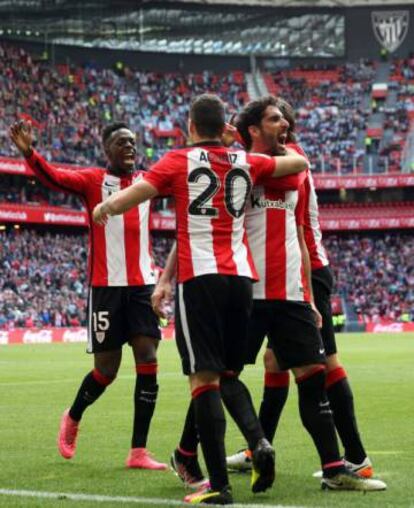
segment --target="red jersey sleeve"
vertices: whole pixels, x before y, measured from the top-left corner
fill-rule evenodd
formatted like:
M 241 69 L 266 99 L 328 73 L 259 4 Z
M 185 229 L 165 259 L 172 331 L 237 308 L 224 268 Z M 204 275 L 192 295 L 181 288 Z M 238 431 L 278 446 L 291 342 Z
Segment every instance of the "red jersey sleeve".
M 174 175 L 174 170 L 175 162 L 173 154 L 167 153 L 144 174 L 144 179 L 158 190 L 158 193 L 164 195 L 170 195 L 171 193 L 172 183 Z
M 298 194 L 298 199 L 297 204 L 295 209 L 296 223 L 299 226 L 303 226 L 305 223 L 306 198 L 306 189 L 304 184 L 302 184 L 299 189 Z
M 65 191 L 71 193 L 86 194 L 88 185 L 90 181 L 90 171 L 86 170 L 74 170 L 55 167 L 46 161 L 37 151 L 33 150 L 33 151 L 30 157 L 26 158 L 27 163 L 41 182 L 45 185 L 55 190 Z
M 247 154 L 247 160 L 250 165 L 250 170 L 253 181 L 255 183 L 264 179 L 271 177 L 274 172 L 276 168 L 276 161 L 273 157 L 263 154 Z

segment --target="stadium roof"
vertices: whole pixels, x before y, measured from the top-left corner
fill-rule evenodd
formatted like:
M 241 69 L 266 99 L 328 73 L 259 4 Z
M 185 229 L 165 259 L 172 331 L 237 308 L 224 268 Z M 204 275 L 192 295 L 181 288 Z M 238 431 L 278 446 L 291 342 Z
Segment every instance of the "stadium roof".
M 13 39 L 40 40 L 50 43 L 133 50 L 178 53 L 231 55 L 270 55 L 282 57 L 340 57 L 344 55 L 345 27 L 343 11 L 345 7 L 368 5 L 378 6 L 412 4 L 412 0 L 324 0 L 168 0 L 161 1 L 152 0 L 0 0 L 0 37 Z

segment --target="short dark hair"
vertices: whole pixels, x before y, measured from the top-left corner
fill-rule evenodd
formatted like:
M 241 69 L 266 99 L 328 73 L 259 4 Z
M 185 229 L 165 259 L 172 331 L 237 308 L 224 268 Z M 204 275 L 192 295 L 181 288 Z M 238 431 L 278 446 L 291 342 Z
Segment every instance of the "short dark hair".
M 284 117 L 288 121 L 289 125 L 287 132 L 287 143 L 296 143 L 296 134 L 295 136 L 296 124 L 295 113 L 293 108 L 291 104 L 284 99 L 278 96 L 277 100 L 279 109 L 280 109 Z
M 278 103 L 277 98 L 271 95 L 264 96 L 250 102 L 246 105 L 238 116 L 236 122 L 236 126 L 245 146 L 246 150 L 250 150 L 252 145 L 252 140 L 249 131 L 249 126 L 259 126 L 266 110 L 268 106 L 274 106 L 278 107 Z
M 107 140 L 108 140 L 112 133 L 120 129 L 129 129 L 129 127 L 126 123 L 122 122 L 117 122 L 108 125 L 105 127 L 102 133 L 102 143 L 105 144 Z
M 191 103 L 190 112 L 190 118 L 194 125 L 199 136 L 209 138 L 215 138 L 221 136 L 225 126 L 225 109 L 224 104 L 218 96 L 213 94 L 203 94 L 194 98 Z

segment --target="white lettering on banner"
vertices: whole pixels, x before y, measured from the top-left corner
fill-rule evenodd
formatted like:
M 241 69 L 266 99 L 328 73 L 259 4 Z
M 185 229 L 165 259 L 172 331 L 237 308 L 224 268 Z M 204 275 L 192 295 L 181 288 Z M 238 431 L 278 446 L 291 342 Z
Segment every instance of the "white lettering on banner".
M 392 333 L 399 333 L 405 330 L 404 329 L 403 323 L 395 322 L 396 323 L 384 324 L 375 324 L 373 330 L 374 333 L 379 333 L 383 332 Z
M 64 331 L 62 341 L 65 342 L 71 343 L 78 342 L 86 342 L 87 340 L 87 332 L 85 328 L 80 328 L 82 329 L 67 329 Z
M 44 217 L 45 222 L 69 222 L 79 224 L 84 224 L 86 223 L 86 219 L 84 215 L 66 214 L 60 213 L 58 214 L 50 212 L 45 212 Z
M 8 344 L 9 340 L 9 332 L 7 331 L 0 331 L 0 345 L 4 345 Z
M 0 172 L 5 172 L 22 173 L 26 173 L 28 172 L 26 167 L 23 163 L 19 162 L 5 161 L 0 161 Z
M 7 220 L 19 220 L 26 221 L 28 217 L 26 212 L 17 212 L 8 210 L 0 209 L 0 219 Z
M 23 343 L 34 343 L 32 344 L 41 343 L 52 343 L 53 334 L 52 330 L 43 329 L 41 330 L 28 330 L 24 333 L 23 338 Z

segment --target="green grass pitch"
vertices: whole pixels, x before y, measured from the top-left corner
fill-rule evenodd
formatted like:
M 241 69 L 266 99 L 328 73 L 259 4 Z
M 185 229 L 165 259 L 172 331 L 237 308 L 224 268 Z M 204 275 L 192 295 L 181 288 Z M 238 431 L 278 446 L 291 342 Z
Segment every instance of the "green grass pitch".
M 92 358 L 84 353 L 85 344 L 55 344 L 51 345 L 20 345 L 0 346 L 0 489 L 77 493 L 114 496 L 127 496 L 181 500 L 184 494 L 181 484 L 171 472 L 149 472 L 125 470 L 124 463 L 130 444 L 134 371 L 131 352 L 125 346 L 123 364 L 117 380 L 97 403 L 85 413 L 79 438 L 77 455 L 70 462 L 60 458 L 56 448 L 56 436 L 61 413 L 71 402 L 82 378 L 91 366 Z M 345 334 L 338 337 L 339 350 L 353 387 L 361 433 L 378 476 L 388 483 L 388 491 L 381 493 L 350 493 L 322 492 L 312 474 L 318 467 L 317 455 L 299 420 L 295 384 L 291 383 L 290 397 L 281 420 L 276 442 L 277 458 L 277 480 L 272 490 L 255 496 L 249 491 L 249 475 L 232 474 L 230 478 L 233 486 L 235 502 L 249 505 L 325 507 L 414 507 L 414 490 L 412 477 L 414 469 L 414 334 L 391 335 Z M 167 461 L 179 437 L 189 396 L 187 382 L 181 374 L 175 342 L 163 342 L 159 352 L 160 376 L 160 396 L 149 439 L 149 447 L 158 459 Z M 97 502 L 17 497 L 0 494 L 0 507 L 97 507 Z M 251 389 L 255 400 L 259 401 L 262 388 L 262 367 L 259 361 L 257 366 L 246 369 L 243 378 Z M 228 421 L 226 444 L 228 453 L 232 453 L 243 446 L 243 441 L 233 423 Z M 138 504 L 106 502 L 99 506 L 138 506 Z M 157 504 L 140 502 L 139 507 L 153 507 Z

